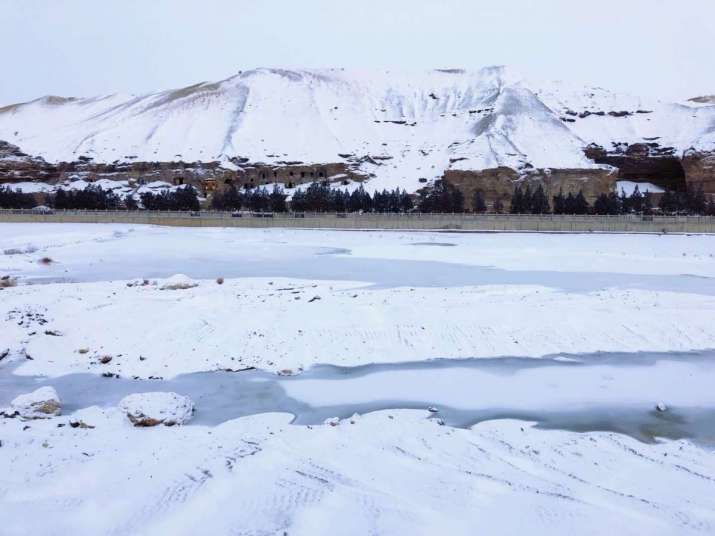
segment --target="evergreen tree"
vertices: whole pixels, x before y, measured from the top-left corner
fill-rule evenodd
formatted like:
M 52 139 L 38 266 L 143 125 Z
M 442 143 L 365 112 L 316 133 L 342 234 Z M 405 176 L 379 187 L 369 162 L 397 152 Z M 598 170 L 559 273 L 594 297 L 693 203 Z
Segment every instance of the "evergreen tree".
M 401 212 L 408 212 L 414 209 L 414 205 L 411 196 L 403 189 L 399 196 L 399 207 Z
M 200 208 L 197 191 L 193 186 L 187 185 L 176 188 L 174 191 L 167 190 L 157 193 L 148 192 L 141 194 L 142 205 L 148 210 L 163 210 L 186 211 L 198 211 Z
M 222 194 L 223 202 L 223 206 L 222 210 L 231 210 L 236 211 L 241 209 L 244 203 L 244 196 L 236 186 L 232 184 L 230 184 L 223 190 Z
M 642 210 L 643 214 L 648 215 L 653 215 L 653 207 L 652 196 L 650 191 L 646 191 L 643 197 L 642 206 Z
M 461 191 L 453 185 L 442 180 L 437 180 L 432 188 L 424 188 L 418 192 L 419 196 L 418 206 L 420 212 L 427 213 L 441 213 L 464 212 L 464 197 Z
M 33 195 L 28 193 L 23 193 L 19 190 L 13 190 L 9 187 L 0 186 L 0 208 L 13 209 L 22 209 L 33 208 L 37 204 Z
M 546 195 L 543 187 L 540 183 L 539 185 L 534 193 L 531 197 L 530 212 L 533 214 L 547 214 L 550 212 L 550 208 L 547 196 Z
M 59 188 L 56 193 L 54 197 L 54 206 L 56 209 L 63 210 L 67 208 L 67 196 L 64 189 Z
M 618 201 L 619 213 L 623 214 L 624 213 L 628 213 L 631 211 L 629 202 L 629 198 L 626 194 L 624 189 L 622 187 L 620 194 L 618 197 Z
M 198 194 L 196 190 L 193 186 L 187 185 L 182 187 L 178 187 L 171 196 L 173 208 L 171 209 L 181 211 L 185 210 L 190 211 L 196 211 L 200 210 L 200 204 L 198 198 Z
M 527 183 L 524 189 L 522 201 L 523 205 L 523 212 L 527 214 L 532 213 L 533 195 L 530 184 Z
M 688 207 L 688 211 L 693 214 L 702 215 L 706 213 L 707 206 L 706 197 L 701 183 L 698 188 L 695 192 L 689 193 L 687 203 Z
M 611 192 L 607 197 L 607 202 L 608 210 L 607 214 L 612 215 L 617 215 L 622 214 L 622 210 L 623 206 L 620 197 L 615 192 Z
M 659 207 L 663 213 L 667 214 L 671 214 L 677 212 L 678 208 L 679 202 L 676 195 L 672 192 L 670 190 L 666 190 L 662 196 L 659 205 Z
M 561 189 L 558 194 L 553 197 L 553 214 L 568 214 L 567 210 L 568 204 L 567 206 L 566 198 Z M 568 194 L 571 196 L 571 193 Z
M 605 215 L 609 214 L 609 197 L 606 193 L 601 193 L 598 197 L 594 203 L 594 213 L 600 215 Z
M 510 209 L 510 213 L 515 214 L 520 214 L 524 213 L 524 198 L 521 186 L 520 185 L 515 187 L 512 195 Z
M 487 211 L 487 206 L 482 194 L 481 190 L 477 190 L 474 194 L 472 199 L 473 211 L 480 214 Z
M 503 203 L 501 199 L 497 198 L 494 203 L 494 212 L 498 214 L 502 214 L 504 211 L 504 207 Z
M 633 191 L 628 199 L 626 212 L 643 213 L 643 206 L 644 198 L 639 189 L 639 186 L 636 184 Z
M 464 213 L 464 196 L 462 192 L 457 188 L 451 185 L 447 184 L 446 187 L 450 194 L 450 200 L 449 205 L 445 207 L 447 212 L 460 213 Z
M 348 211 L 349 193 L 345 190 L 336 189 L 332 191 L 332 199 L 331 203 L 333 211 L 340 213 Z
M 294 192 L 290 201 L 290 207 L 292 211 L 297 212 L 305 212 L 307 208 L 306 196 L 304 191 L 297 188 Z
M 581 189 L 576 196 L 574 201 L 573 214 L 582 215 L 588 214 L 589 210 L 589 205 Z

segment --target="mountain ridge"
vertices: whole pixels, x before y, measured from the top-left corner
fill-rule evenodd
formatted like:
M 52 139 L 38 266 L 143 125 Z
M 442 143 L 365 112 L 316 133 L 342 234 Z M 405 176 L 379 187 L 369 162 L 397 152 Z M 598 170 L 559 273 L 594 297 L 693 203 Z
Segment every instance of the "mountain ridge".
M 446 69 L 413 72 L 334 69 L 251 69 L 217 82 L 202 82 L 181 88 L 140 95 L 115 94 L 85 98 L 50 96 L 0 108 L 0 138 L 50 162 L 74 161 L 81 157 L 97 162 L 166 161 L 220 162 L 227 169 L 239 169 L 242 162 L 276 165 L 286 161 L 317 163 L 344 162 L 344 155 L 371 157 L 360 164 L 371 189 L 400 187 L 412 192 L 450 170 L 460 171 L 511 168 L 518 174 L 533 169 L 599 169 L 605 167 L 586 156 L 585 151 L 592 144 L 611 152 L 619 144 L 657 144 L 681 155 L 691 148 L 701 151 L 715 150 L 715 105 L 671 103 L 559 82 L 534 84 L 503 65 L 476 70 Z

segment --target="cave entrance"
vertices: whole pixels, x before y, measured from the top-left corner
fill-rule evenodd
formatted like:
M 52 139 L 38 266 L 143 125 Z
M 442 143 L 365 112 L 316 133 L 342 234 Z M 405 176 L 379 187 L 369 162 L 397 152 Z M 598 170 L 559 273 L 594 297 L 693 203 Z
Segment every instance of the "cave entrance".
M 686 191 L 685 171 L 680 160 L 674 157 L 663 158 L 653 157 L 639 159 L 635 162 L 624 162 L 619 168 L 619 179 L 628 180 L 636 182 L 648 182 L 667 190 L 682 192 Z
M 638 154 L 607 155 L 602 152 L 586 154 L 597 163 L 610 165 L 618 168 L 618 179 L 636 182 L 647 182 L 668 190 L 679 192 L 686 192 L 685 170 L 679 157 L 671 156 L 649 156 Z

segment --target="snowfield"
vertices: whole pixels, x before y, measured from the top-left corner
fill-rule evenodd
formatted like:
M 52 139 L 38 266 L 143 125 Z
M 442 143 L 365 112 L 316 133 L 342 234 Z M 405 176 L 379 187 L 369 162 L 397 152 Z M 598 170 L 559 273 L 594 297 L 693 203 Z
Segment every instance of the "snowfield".
M 0 501 L 2 535 L 39 534 L 367 534 L 711 534 L 715 532 L 715 402 L 709 389 L 715 345 L 715 236 L 482 234 L 169 228 L 133 225 L 0 224 L 0 274 L 15 278 L 18 285 L 0 290 Z M 11 402 L 34 402 L 50 394 L 62 401 L 62 413 L 35 421 L 11 412 Z M 127 413 L 154 418 L 183 426 L 133 427 Z M 443 369 L 423 370 L 440 358 L 467 360 Z M 545 429 L 545 410 L 567 415 Z M 450 427 L 467 408 L 471 413 L 465 428 Z M 321 419 L 291 421 L 301 410 Z M 234 371 L 211 384 L 218 370 Z M 366 408 L 349 418 L 351 404 Z
M 3 534 L 10 536 L 32 534 L 283 534 L 399 534 L 580 534 L 659 535 L 712 534 L 715 524 L 712 496 L 715 485 L 715 458 L 711 452 L 686 441 L 671 441 L 650 445 L 614 433 L 577 433 L 539 430 L 522 421 L 489 421 L 466 430 L 440 426 L 420 411 L 383 412 L 341 421 L 338 426 L 293 426 L 288 415 L 273 414 L 239 419 L 211 428 L 200 426 L 136 429 L 118 411 L 90 409 L 77 416 L 94 429 L 57 428 L 57 423 L 33 423 L 29 431 L 17 420 L 0 421 L 4 453 L 0 457 Z
M 124 376 L 171 376 L 187 372 L 255 367 L 276 371 L 285 369 L 298 370 L 322 363 L 345 365 L 409 361 L 448 357 L 539 356 L 558 353 L 588 353 L 600 351 L 676 351 L 715 348 L 715 297 L 667 292 L 607 289 L 589 293 L 566 293 L 538 286 L 492 286 L 461 288 L 422 288 L 372 289 L 363 283 L 249 279 L 218 284 L 208 279 L 190 290 L 162 291 L 158 285 L 127 287 L 125 283 L 97 283 L 18 287 L 5 292 L 0 307 L 0 317 L 7 319 L 4 332 L 15 352 L 33 357 L 22 361 L 16 373 L 58 376 L 75 372 L 114 373 Z M 100 360 L 104 354 L 114 358 L 104 365 Z M 48 323 L 38 325 L 36 314 Z

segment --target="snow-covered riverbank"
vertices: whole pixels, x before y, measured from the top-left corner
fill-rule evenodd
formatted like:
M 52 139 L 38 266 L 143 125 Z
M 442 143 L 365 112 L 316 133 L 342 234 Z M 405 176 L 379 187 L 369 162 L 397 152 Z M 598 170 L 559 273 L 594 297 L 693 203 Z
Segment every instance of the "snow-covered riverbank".
M 585 293 L 570 293 L 532 285 L 486 286 L 479 287 L 371 289 L 365 283 L 254 278 L 227 281 L 222 285 L 203 279 L 197 287 L 176 291 L 160 290 L 160 284 L 130 287 L 120 282 L 20 286 L 3 291 L 0 307 L 5 344 L 22 364 L 18 374 L 60 375 L 72 372 L 116 373 L 125 376 L 172 376 L 183 373 L 230 368 L 257 367 L 275 371 L 286 369 L 296 371 L 320 363 L 352 365 L 453 357 L 539 356 L 558 353 L 588 353 L 600 351 L 680 351 L 715 348 L 715 330 L 711 329 L 715 311 L 715 296 L 656 291 L 607 289 Z M 103 356 L 112 357 L 110 362 L 101 363 Z
M 232 533 L 313 535 L 339 532 L 343 534 L 578 534 L 661 535 L 710 534 L 715 526 L 715 514 L 711 506 L 715 479 L 715 455 L 685 440 L 649 445 L 619 434 L 542 431 L 520 421 L 489 421 L 468 430 L 448 428 L 426 418 L 425 412 L 395 411 L 376 413 L 330 425 L 311 427 L 289 425 L 290 416 L 275 414 L 237 419 L 216 427 L 190 426 L 153 429 L 134 429 L 115 409 L 84 411 L 81 417 L 93 429 L 58 427 L 56 422 L 34 422 L 27 431 L 19 420 L 4 420 L 0 426 L 3 442 L 0 458 L 0 499 L 3 515 L 3 535 L 37 534 L 228 534 Z

